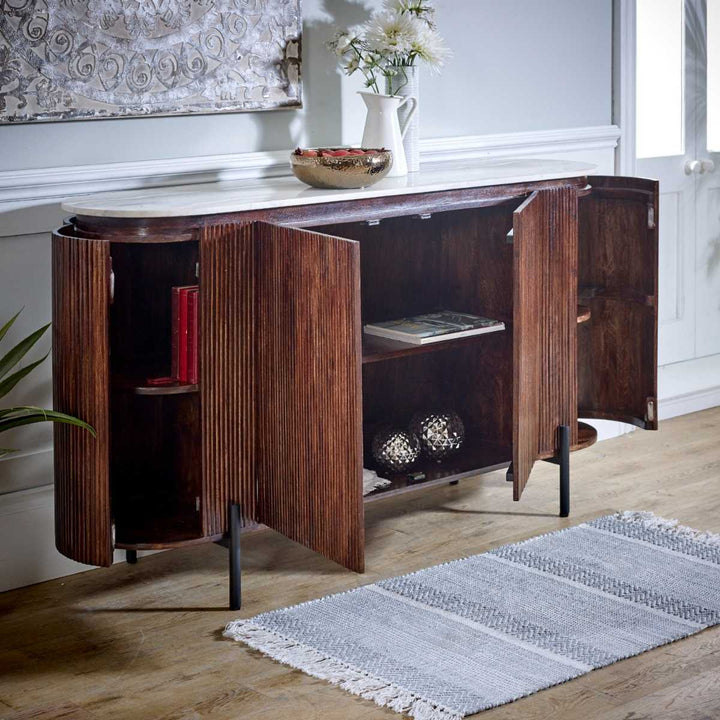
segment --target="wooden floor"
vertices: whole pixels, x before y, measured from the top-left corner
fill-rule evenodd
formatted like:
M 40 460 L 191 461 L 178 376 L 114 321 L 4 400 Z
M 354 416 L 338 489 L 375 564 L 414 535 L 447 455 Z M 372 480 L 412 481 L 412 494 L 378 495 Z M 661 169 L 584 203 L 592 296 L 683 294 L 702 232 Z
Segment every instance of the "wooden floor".
M 269 531 L 245 538 L 244 609 L 238 613 L 226 610 L 226 551 L 213 544 L 154 555 L 133 566 L 122 564 L 0 595 L 0 717 L 11 719 L 179 719 L 378 720 L 401 716 L 279 664 L 220 636 L 226 622 L 457 558 L 618 509 L 648 509 L 698 528 L 720 532 L 720 408 L 662 423 L 659 433 L 637 432 L 595 446 L 572 457 L 572 518 L 557 518 L 557 467 L 538 463 L 521 503 L 514 503 L 502 471 L 462 482 L 456 487 L 442 487 L 373 503 L 367 511 L 367 574 L 357 576 Z M 483 720 L 580 718 L 586 720 L 720 719 L 720 629 L 712 629 L 480 715 Z

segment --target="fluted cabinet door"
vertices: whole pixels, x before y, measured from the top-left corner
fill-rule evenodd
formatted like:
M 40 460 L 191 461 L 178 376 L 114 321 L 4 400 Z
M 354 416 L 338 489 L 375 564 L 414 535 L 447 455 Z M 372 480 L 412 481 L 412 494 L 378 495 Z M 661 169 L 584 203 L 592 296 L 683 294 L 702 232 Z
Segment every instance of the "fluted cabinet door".
M 358 243 L 313 232 L 257 223 L 256 265 L 257 269 L 257 462 L 258 520 L 296 541 L 357 572 L 364 568 L 364 542 L 362 480 L 361 334 L 360 307 L 360 257 Z
M 647 429 L 657 429 L 658 247 L 658 183 L 652 180 L 617 177 L 591 177 L 591 194 L 581 200 L 580 219 L 579 279 L 581 302 L 591 308 L 591 320 L 580 327 L 578 346 L 579 398 L 580 415 L 585 417 L 618 420 Z
M 97 437 L 79 428 L 62 424 L 54 424 L 55 510 L 55 533 L 57 549 L 66 556 L 81 563 L 104 566 L 111 565 L 113 550 L 109 474 L 109 350 L 108 317 L 110 285 L 109 243 L 72 237 L 70 226 L 53 233 L 52 244 L 53 303 L 53 409 L 77 416 L 94 426 Z
M 202 231 L 200 243 L 200 316 L 199 329 L 203 496 L 201 507 L 204 535 L 213 536 L 228 532 L 228 511 L 230 503 L 241 503 L 244 520 L 254 520 L 256 499 L 255 484 L 255 357 L 256 353 L 255 274 L 256 240 L 253 225 L 233 223 L 208 227 Z
M 569 188 L 534 191 L 514 213 L 513 230 L 514 253 L 513 338 L 513 462 L 514 499 L 519 500 L 526 485 L 535 460 L 555 456 L 558 451 L 560 424 L 571 427 L 571 444 L 577 443 L 577 393 L 576 370 L 578 200 L 576 190 Z

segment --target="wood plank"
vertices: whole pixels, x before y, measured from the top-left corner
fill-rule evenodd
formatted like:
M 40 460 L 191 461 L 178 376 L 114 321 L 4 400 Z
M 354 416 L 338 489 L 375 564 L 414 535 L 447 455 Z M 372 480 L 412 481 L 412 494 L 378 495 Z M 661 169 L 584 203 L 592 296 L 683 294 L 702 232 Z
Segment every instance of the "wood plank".
M 362 482 L 362 427 L 360 285 L 359 244 L 311 232 L 259 223 L 255 225 L 257 261 L 257 463 L 258 521 L 360 573 L 364 566 L 364 544 Z
M 514 212 L 513 405 L 513 459 L 512 474 L 514 499 L 519 500 L 526 485 L 535 459 L 557 455 L 559 425 L 570 425 L 572 446 L 577 444 L 576 328 L 578 323 L 576 274 L 577 270 L 577 195 L 566 189 L 553 189 L 534 193 Z
M 59 423 L 54 423 L 55 517 L 56 546 L 61 553 L 81 563 L 104 566 L 112 564 L 112 541 L 109 466 L 109 355 L 108 313 L 110 286 L 110 246 L 106 243 L 72 237 L 68 226 L 52 234 L 53 301 L 53 406 L 55 410 L 76 416 L 92 425 L 97 434 L 96 438 L 83 429 Z
M 658 237 L 658 185 L 655 181 L 633 178 L 593 177 L 593 193 L 580 200 L 580 233 L 578 277 L 583 303 L 590 307 L 592 319 L 578 327 L 578 399 L 581 416 L 629 422 L 645 429 L 657 429 Z
M 203 495 L 202 502 L 203 530 L 206 537 L 228 532 L 229 503 L 240 503 L 245 521 L 256 519 L 255 462 L 255 360 L 256 338 L 255 297 L 255 242 L 252 225 L 214 225 L 202 230 L 200 244 L 200 288 L 199 325 Z

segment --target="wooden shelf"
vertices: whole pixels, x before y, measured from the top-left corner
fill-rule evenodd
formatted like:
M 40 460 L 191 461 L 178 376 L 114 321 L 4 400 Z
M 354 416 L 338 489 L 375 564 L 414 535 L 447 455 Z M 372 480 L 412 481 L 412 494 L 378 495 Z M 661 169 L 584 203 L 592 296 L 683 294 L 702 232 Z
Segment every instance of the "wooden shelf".
M 440 462 L 427 459 L 421 460 L 411 471 L 412 475 L 406 473 L 390 476 L 391 485 L 374 491 L 364 497 L 366 503 L 382 497 L 388 497 L 411 489 L 447 483 L 459 479 L 485 473 L 508 466 L 511 460 L 511 449 L 500 446 L 486 441 L 469 439 L 459 453 Z M 424 479 L 413 480 L 420 473 L 424 473 Z M 377 470 L 381 477 L 388 475 L 381 470 Z
M 502 331 L 494 331 L 490 333 L 484 333 L 462 338 L 419 345 L 364 334 L 362 342 L 362 364 L 374 363 L 401 357 L 453 349 L 470 344 L 480 342 L 489 335 L 494 335 Z
M 136 386 L 131 389 L 135 394 L 148 396 L 167 395 L 174 395 L 192 393 L 197 393 L 199 390 L 199 384 L 185 384 L 177 382 L 170 385 L 153 386 L 143 385 Z
M 571 451 L 581 450 L 591 446 L 597 442 L 597 430 L 592 426 L 579 420 L 578 425 L 578 443 L 572 446 Z
M 199 385 L 177 382 L 167 385 L 149 385 L 145 382 L 141 380 L 134 380 L 126 378 L 115 377 L 112 382 L 113 388 L 119 390 L 143 396 L 162 396 L 195 393 L 199 392 Z

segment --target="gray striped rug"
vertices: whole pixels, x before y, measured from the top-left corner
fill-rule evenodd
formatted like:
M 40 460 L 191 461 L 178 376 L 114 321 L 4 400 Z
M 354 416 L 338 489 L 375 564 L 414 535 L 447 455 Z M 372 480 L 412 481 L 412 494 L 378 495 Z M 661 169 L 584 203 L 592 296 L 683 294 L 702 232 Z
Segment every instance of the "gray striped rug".
M 663 644 L 691 635 L 720 622 L 720 537 L 696 531 L 646 513 L 625 513 L 605 517 L 478 555 L 227 625 L 225 636 L 239 640 L 281 662 L 419 720 L 455 720 L 522 697 Z

